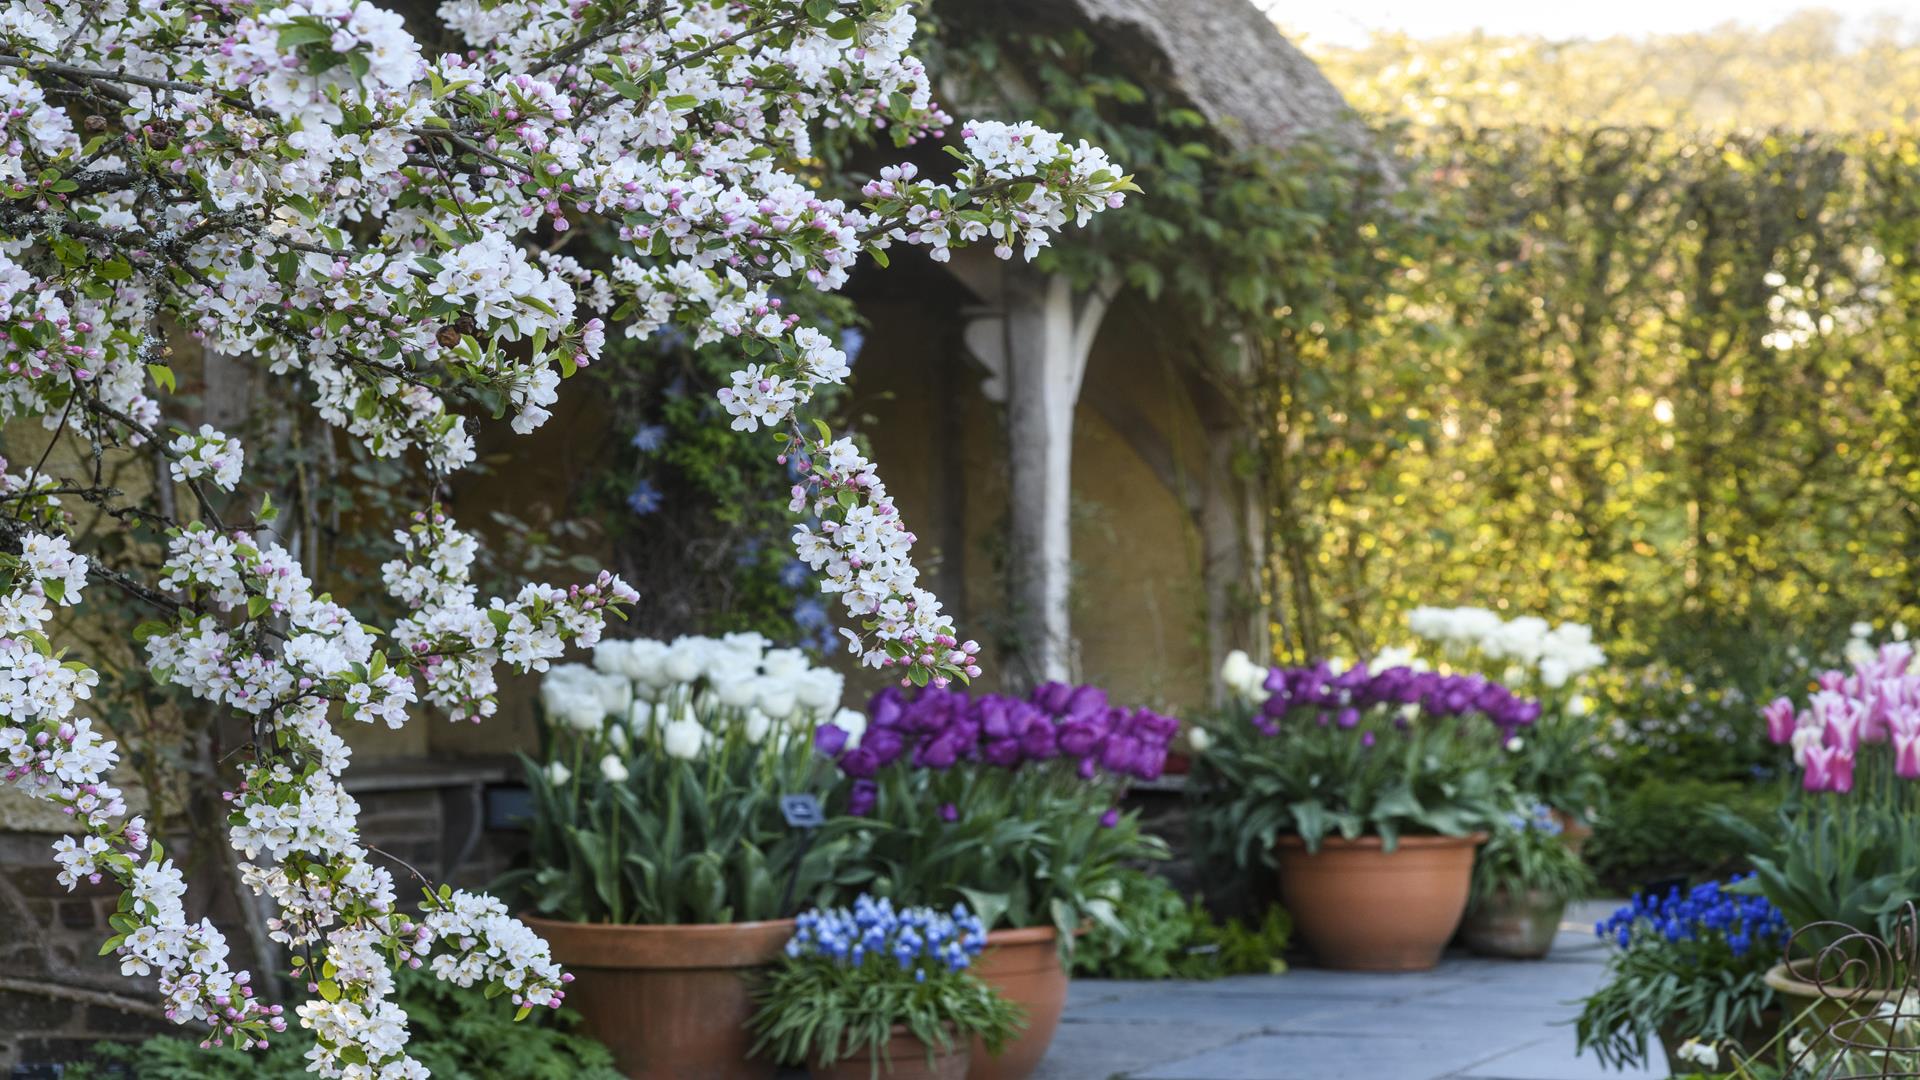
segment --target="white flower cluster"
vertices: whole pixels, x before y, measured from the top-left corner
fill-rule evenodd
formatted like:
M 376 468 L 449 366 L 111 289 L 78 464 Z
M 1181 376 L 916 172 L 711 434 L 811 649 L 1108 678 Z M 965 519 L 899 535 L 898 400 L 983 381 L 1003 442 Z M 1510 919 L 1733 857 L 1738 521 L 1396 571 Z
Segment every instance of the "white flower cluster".
M 257 759 L 231 799 L 230 841 L 245 858 L 243 880 L 275 903 L 271 936 L 303 954 L 324 944 L 326 973 L 313 985 L 332 989 L 297 1009 L 302 1023 L 316 1032 L 315 1068 L 324 1076 L 348 1076 L 363 1057 L 382 1076 L 421 1077 L 425 1070 L 405 1055 L 405 1017 L 386 999 L 393 985 L 384 955 L 415 963 L 433 947 L 436 925 L 458 925 L 454 970 L 504 988 L 519 1006 L 552 1005 L 560 1001 L 560 975 L 536 937 L 509 919 L 477 916 L 491 901 L 454 894 L 434 898 L 429 911 L 465 912 L 417 924 L 397 911 L 393 878 L 358 841 L 356 802 L 339 786 L 350 752 L 328 719 L 336 702 L 343 717 L 399 727 L 417 698 L 415 669 L 427 675 L 430 696 L 469 712 L 492 707 L 493 667 L 504 659 L 525 671 L 560 653 L 568 641 L 596 642 L 607 604 L 632 602 L 633 592 L 614 579 L 568 592 L 532 585 L 515 600 L 478 609 L 467 575 L 474 544 L 436 510 L 424 512 L 399 536 L 406 553 L 382 569 L 390 589 L 418 609 L 395 629 L 401 660 L 379 649 L 377 638 L 344 608 L 313 593 L 310 582 L 284 549 L 237 532 L 228 537 L 199 524 L 173 538 L 162 584 L 214 609 L 152 634 L 147 642 L 155 676 L 245 713 L 273 717 L 284 756 Z M 278 620 L 275 634 L 263 633 L 258 620 L 271 613 Z M 219 616 L 246 614 L 237 627 Z
M 971 678 L 980 674 L 975 641 L 958 641 L 951 620 L 943 614 L 938 598 L 918 585 L 918 571 L 909 557 L 914 535 L 906 529 L 881 479 L 849 438 L 830 442 L 820 440 L 807 445 L 809 471 L 792 489 L 790 510 L 815 514 L 820 523 L 817 530 L 804 524 L 796 527 L 794 541 L 799 559 L 822 576 L 823 591 L 841 594 L 843 604 L 857 625 L 869 628 L 865 635 L 843 627 L 850 651 L 871 667 L 906 666 L 918 671 L 955 672 Z M 942 687 L 950 681 L 946 674 L 935 674 L 931 681 Z
M 1440 644 L 1452 654 L 1475 653 L 1489 661 L 1508 661 L 1525 671 L 1537 673 L 1543 686 L 1556 689 L 1605 664 L 1605 652 L 1593 643 L 1592 627 L 1579 623 L 1566 623 L 1555 626 L 1536 616 L 1523 616 L 1508 620 L 1490 610 L 1473 607 L 1442 608 L 1421 606 L 1408 614 L 1408 627 L 1417 637 Z
M 1219 677 L 1223 686 L 1240 699 L 1257 704 L 1264 702 L 1270 695 L 1264 685 L 1270 671 L 1269 667 L 1256 663 L 1244 650 L 1234 649 L 1225 656 L 1219 671 Z
M 64 661 L 54 654 L 44 635 L 54 605 L 74 605 L 80 600 L 90 562 L 62 537 L 30 532 L 20 537 L 21 554 L 0 557 L 0 563 L 12 576 L 11 591 L 0 597 L 0 779 L 62 808 L 81 830 L 78 836 L 61 836 L 53 846 L 59 882 L 71 889 L 83 879 L 96 883 L 111 875 L 127 889 L 131 905 L 114 917 L 115 936 L 108 942 L 126 975 L 157 976 L 168 1017 L 179 1023 L 205 1024 L 209 1040 L 251 1046 L 284 1027 L 277 1008 L 254 1002 L 247 974 L 229 969 L 225 939 L 209 922 L 188 920 L 182 901 L 186 886 L 181 872 L 150 839 L 143 819 L 127 817 L 126 799 L 108 779 L 118 760 L 116 744 L 94 729 L 91 719 L 71 715 L 98 683 L 98 674 L 78 661 Z
M 668 756 L 692 760 L 721 736 L 716 727 L 737 727 L 749 743 L 759 744 L 771 734 L 788 735 L 806 723 L 815 724 L 852 712 L 840 708 L 845 679 L 835 670 L 815 666 L 800 649 L 772 648 L 764 636 L 749 632 L 718 637 L 683 636 L 668 642 L 650 639 L 608 639 L 595 646 L 593 665 L 555 665 L 541 682 L 541 704 L 550 721 L 586 735 L 605 735 L 621 750 L 629 737 L 657 737 Z M 600 766 L 609 779 L 624 778 L 624 767 L 617 755 Z
M 796 538 L 860 622 L 852 648 L 921 682 L 977 673 L 972 643 L 962 643 L 907 561 L 912 539 L 865 460 L 801 425 L 812 391 L 847 378 L 847 358 L 823 335 L 781 312 L 779 291 L 839 288 L 862 253 L 905 241 L 936 249 L 989 237 L 1003 256 L 1040 249 L 1056 229 L 1120 201 L 1130 186 L 1101 155 L 1028 126 L 972 125 L 961 133 L 962 168 L 951 186 L 895 171 L 859 205 L 824 196 L 783 163 L 810 159 L 820 129 L 883 129 L 903 141 L 945 133 L 924 66 L 909 54 L 915 14 L 906 0 L 845 4 L 664 0 L 640 18 L 583 19 L 577 0 L 444 0 L 440 14 L 464 43 L 431 57 L 391 9 L 367 0 L 144 1 L 14 0 L 0 6 L 0 55 L 61 57 L 59 70 L 0 68 L 0 322 L 0 421 L 30 417 L 107 445 L 138 445 L 162 432 L 169 327 L 310 390 L 315 414 L 386 458 L 417 452 L 438 475 L 471 463 L 475 441 L 447 396 L 479 391 L 512 410 L 521 433 L 547 420 L 561 378 L 599 358 L 610 319 L 641 337 L 677 323 L 703 344 L 736 337 L 760 359 L 724 397 L 738 427 L 787 426 L 789 449 L 812 462 L 795 504 L 820 519 Z M 386 588 L 411 611 L 384 640 L 317 589 L 295 556 L 264 536 L 200 524 L 174 537 L 159 586 L 184 598 L 177 613 L 144 634 L 156 676 L 249 716 L 264 734 L 233 798 L 234 838 L 257 859 L 246 879 L 279 905 L 277 934 L 323 951 L 302 1018 L 321 1036 L 313 1067 L 324 1076 L 415 1077 L 401 1018 L 386 1000 L 386 963 L 417 959 L 436 937 L 464 942 L 456 969 L 536 1005 L 558 999 L 544 955 L 479 900 L 435 899 L 448 925 L 414 924 L 394 909 L 390 876 L 366 862 L 338 776 L 348 760 L 334 718 L 400 725 L 419 700 L 476 721 L 494 711 L 495 664 L 544 671 L 568 645 L 596 642 L 607 607 L 633 601 L 632 590 L 608 575 L 569 590 L 536 583 L 482 604 L 469 578 L 473 543 L 430 509 L 402 530 L 403 556 L 382 569 Z M 138 897 L 121 953 L 159 973 L 173 1013 L 250 1046 L 272 1027 L 210 933 L 183 924 L 171 865 L 155 857 L 105 779 L 114 749 L 84 721 L 64 719 L 92 675 L 54 658 L 40 631 L 51 604 L 70 603 L 86 580 L 86 561 L 61 545 L 54 494 L 14 500 L 28 572 L 0 599 L 1 653 L 21 686 L 0 686 L 10 778 L 73 811 L 86 833 L 59 854 L 68 879 L 109 873 Z M 206 427 L 169 441 L 172 479 L 234 489 L 245 464 L 238 442 Z M 823 680 L 785 680 L 764 648 L 750 680 L 702 678 L 773 724 L 789 690 L 797 713 L 827 698 Z M 604 267 L 533 253 L 576 224 L 597 218 L 617 250 Z M 37 471 L 5 490 L 65 488 Z
M 176 482 L 195 480 L 202 476 L 209 476 L 216 487 L 231 492 L 239 482 L 244 466 L 244 451 L 239 441 L 218 431 L 210 425 L 202 425 L 197 434 L 182 433 L 167 446 L 171 459 L 170 474 Z

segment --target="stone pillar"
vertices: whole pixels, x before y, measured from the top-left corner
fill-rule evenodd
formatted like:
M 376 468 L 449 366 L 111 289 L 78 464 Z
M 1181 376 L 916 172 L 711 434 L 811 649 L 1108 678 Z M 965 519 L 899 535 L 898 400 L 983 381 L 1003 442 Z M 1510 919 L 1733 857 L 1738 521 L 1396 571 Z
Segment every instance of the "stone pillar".
M 1028 683 L 1071 678 L 1075 664 L 1070 620 L 1072 457 L 1074 415 L 1089 352 L 1111 296 L 1110 289 L 1080 290 L 1062 275 L 1042 275 L 1019 263 L 989 266 L 956 260 L 956 273 L 990 303 L 970 321 L 964 338 L 969 348 L 995 375 L 986 386 L 987 395 L 1007 406 L 1011 525 L 1009 571 L 1019 649 L 1013 668 L 1014 679 Z

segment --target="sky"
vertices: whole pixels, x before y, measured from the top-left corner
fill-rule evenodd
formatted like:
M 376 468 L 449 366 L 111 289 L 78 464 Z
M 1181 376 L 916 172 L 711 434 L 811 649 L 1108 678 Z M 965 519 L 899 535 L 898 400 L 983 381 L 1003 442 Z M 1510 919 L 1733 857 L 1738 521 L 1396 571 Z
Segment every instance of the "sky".
M 1863 22 L 1881 14 L 1902 17 L 1909 27 L 1920 26 L 1920 0 L 1608 0 L 1575 4 L 1566 0 L 1254 0 L 1285 29 L 1331 45 L 1360 45 L 1372 30 L 1399 30 L 1417 37 L 1434 37 L 1483 29 L 1491 33 L 1537 35 L 1557 39 L 1676 33 L 1707 29 L 1731 20 L 1757 28 L 1772 27 L 1794 11 L 1816 6 L 1838 12 L 1850 22 Z

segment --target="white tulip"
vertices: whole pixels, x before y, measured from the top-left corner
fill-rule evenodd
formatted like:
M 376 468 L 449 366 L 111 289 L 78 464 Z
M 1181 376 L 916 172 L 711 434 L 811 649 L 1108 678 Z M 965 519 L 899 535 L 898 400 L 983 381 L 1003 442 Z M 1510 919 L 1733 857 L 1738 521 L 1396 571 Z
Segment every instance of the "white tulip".
M 599 770 L 603 779 L 611 783 L 623 783 L 629 779 L 630 773 L 626 766 L 617 755 L 609 753 L 601 758 L 599 762 Z
M 765 675 L 790 679 L 801 675 L 810 670 L 813 664 L 802 650 L 788 648 L 768 650 L 762 662 L 762 671 Z
M 691 760 L 699 755 L 706 738 L 706 732 L 698 722 L 690 719 L 679 719 L 666 724 L 662 736 L 663 748 L 669 756 L 684 760 Z
M 691 683 L 700 677 L 706 669 L 711 648 L 709 639 L 692 637 L 677 638 L 667 652 L 662 666 L 664 674 L 670 683 Z
M 1858 621 L 1851 625 L 1849 632 L 1851 637 L 1861 639 L 1870 639 L 1873 635 L 1873 627 L 1870 622 Z
M 790 682 L 765 676 L 760 679 L 756 701 L 760 710 L 776 721 L 785 721 L 794 714 L 797 704 L 797 698 L 794 686 Z
M 1381 649 L 1369 664 L 1368 671 L 1375 674 L 1391 668 L 1412 666 L 1415 650 L 1409 646 L 1395 646 Z
M 565 725 L 575 730 L 588 733 L 598 732 L 604 727 L 607 713 L 598 695 L 581 695 L 569 702 L 561 718 Z
M 1895 621 L 1889 630 L 1894 641 L 1903 642 L 1907 639 L 1909 631 L 1907 625 L 1902 621 Z
M 734 663 L 722 669 L 710 672 L 715 698 L 720 706 L 732 709 L 745 709 L 755 702 L 758 692 L 758 677 L 751 666 Z
M 832 725 L 846 732 L 848 736 L 846 749 L 857 748 L 868 727 L 868 717 L 863 713 L 853 709 L 843 708 L 835 712 L 831 720 Z
M 563 762 L 556 761 L 549 764 L 545 771 L 548 781 L 555 786 L 565 786 L 572 778 L 572 774 Z
M 601 674 L 594 681 L 593 686 L 602 704 L 605 713 L 609 715 L 620 715 L 626 712 L 633 698 L 633 684 L 626 676 L 615 674 Z
M 657 690 L 669 684 L 664 668 L 669 648 L 665 643 L 651 639 L 637 639 L 632 642 L 625 656 L 626 669 L 623 673 L 636 682 Z
M 839 673 L 827 668 L 813 668 L 794 678 L 791 682 L 799 707 L 817 716 L 830 714 L 838 708 L 844 687 L 844 679 Z
M 1194 753 L 1203 753 L 1211 746 L 1212 738 L 1206 729 L 1196 726 L 1189 726 L 1187 733 L 1187 743 Z
M 743 733 L 749 744 L 759 745 L 773 727 L 773 721 L 756 707 L 748 707 L 745 712 L 743 726 Z
M 633 642 L 627 639 L 603 639 L 594 646 L 592 663 L 594 668 L 604 673 L 627 677 L 628 657 L 633 647 Z
M 1539 672 L 1542 683 L 1548 688 L 1557 689 L 1563 687 L 1571 676 L 1568 666 L 1564 661 L 1554 657 L 1547 657 L 1540 661 Z
M 1568 701 L 1567 708 L 1568 714 L 1575 717 L 1583 717 L 1589 715 L 1592 710 L 1591 700 L 1582 694 L 1575 694 Z

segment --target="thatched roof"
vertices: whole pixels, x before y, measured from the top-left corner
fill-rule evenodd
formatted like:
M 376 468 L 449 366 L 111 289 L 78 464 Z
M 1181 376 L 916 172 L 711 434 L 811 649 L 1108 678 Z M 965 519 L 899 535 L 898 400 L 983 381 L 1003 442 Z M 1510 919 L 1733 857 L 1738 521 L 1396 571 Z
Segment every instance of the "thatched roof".
M 1312 132 L 1355 146 L 1363 129 L 1340 93 L 1309 58 L 1288 41 L 1249 0 L 1030 0 L 1032 7 L 1082 25 L 1103 44 L 1135 63 L 1158 72 L 1213 123 L 1221 135 L 1237 145 L 1284 146 Z

